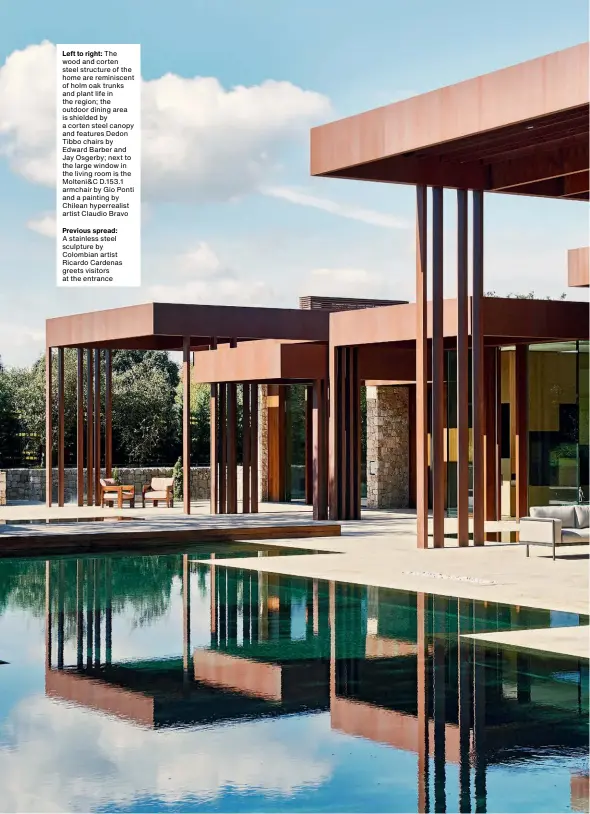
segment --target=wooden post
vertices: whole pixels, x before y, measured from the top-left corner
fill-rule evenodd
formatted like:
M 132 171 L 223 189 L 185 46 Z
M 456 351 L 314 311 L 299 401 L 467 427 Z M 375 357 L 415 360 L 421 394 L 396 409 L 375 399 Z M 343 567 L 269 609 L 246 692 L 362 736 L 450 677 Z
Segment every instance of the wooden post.
M 46 507 L 52 507 L 52 480 L 53 446 L 52 411 L 53 402 L 52 385 L 52 348 L 47 347 L 45 358 L 46 372 L 45 379 L 45 397 L 46 401 L 45 430 L 46 434 L 45 441 L 46 488 Z
M 101 471 L 101 401 L 101 362 L 100 349 L 96 348 L 94 354 L 95 359 L 94 370 L 94 401 L 95 405 L 94 410 L 94 462 L 95 470 L 94 477 L 95 505 L 100 505 L 100 495 L 101 491 L 100 487 Z
M 468 195 L 466 190 L 458 190 L 457 195 L 458 212 L 457 231 L 458 262 L 457 271 L 457 443 L 457 500 L 458 546 L 469 546 L 469 352 L 468 348 L 469 338 L 468 256 Z
M 87 483 L 87 505 L 91 507 L 94 503 L 94 481 L 93 476 L 94 466 L 93 462 L 94 432 L 94 410 L 93 387 L 93 354 L 92 349 L 88 348 L 86 369 L 87 389 L 86 395 L 87 405 L 87 465 L 86 469 Z
M 432 191 L 433 207 L 433 224 L 432 228 L 433 258 L 432 348 L 432 463 L 433 543 L 435 548 L 444 546 L 445 483 L 444 472 L 445 463 L 444 444 L 444 423 L 445 415 L 443 318 L 444 308 L 443 279 L 444 272 L 443 263 L 443 188 L 437 187 Z
M 105 352 L 105 476 L 109 479 L 112 475 L 112 351 L 108 349 Z
M 77 348 L 77 371 L 76 375 L 77 389 L 77 450 L 76 455 L 77 477 L 77 502 L 78 506 L 84 506 L 84 399 L 83 362 L 83 348 Z
M 65 502 L 65 426 L 65 396 L 64 392 L 65 382 L 64 357 L 64 347 L 58 348 L 58 506 L 63 507 Z
M 427 188 L 419 185 L 416 190 L 417 194 L 416 243 L 416 414 L 415 430 L 416 434 L 416 499 L 417 521 L 417 548 L 428 548 L 428 466 L 427 443 L 428 424 L 427 401 L 428 396 L 427 331 Z
M 473 427 L 473 537 L 474 545 L 483 545 L 485 541 L 485 499 L 484 495 L 485 485 L 485 462 L 484 445 L 485 423 L 484 345 L 482 311 L 483 307 L 484 263 L 483 248 L 483 191 L 475 190 L 473 194 L 473 275 L 472 298 L 472 369 Z
M 528 516 L 528 345 L 516 345 L 515 358 L 515 377 L 516 381 L 515 394 L 515 420 L 516 426 L 515 449 L 516 496 L 516 515 L 517 519 Z
M 191 486 L 190 482 L 191 468 L 191 430 L 190 393 L 191 385 L 190 376 L 191 372 L 190 367 L 190 336 L 183 337 L 183 419 L 182 423 L 183 433 L 183 504 L 185 514 L 191 514 Z

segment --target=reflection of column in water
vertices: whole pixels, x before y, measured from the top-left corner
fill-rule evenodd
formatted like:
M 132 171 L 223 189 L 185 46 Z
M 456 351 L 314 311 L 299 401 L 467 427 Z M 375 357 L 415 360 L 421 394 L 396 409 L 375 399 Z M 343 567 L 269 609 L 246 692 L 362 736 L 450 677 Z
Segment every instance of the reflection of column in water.
M 319 609 L 318 580 L 314 578 L 312 586 L 312 608 L 313 630 L 314 635 L 318 636 L 319 630 Z
M 57 665 L 58 669 L 63 669 L 64 665 L 64 656 L 65 600 L 64 587 L 65 575 L 64 570 L 65 566 L 63 560 L 60 560 L 58 566 L 58 590 L 57 594 L 58 612 L 57 616 L 58 628 L 58 642 Z
M 51 587 L 51 563 L 48 559 L 46 562 L 45 577 L 46 585 L 45 587 L 46 591 L 45 622 L 46 666 L 50 669 L 52 665 L 52 628 Z
M 237 643 L 238 617 L 238 571 L 232 567 L 227 570 L 227 610 L 228 614 L 227 633 L 228 644 L 235 646 Z
M 473 601 L 458 598 L 457 603 L 458 628 L 457 632 L 458 640 L 457 650 L 458 654 L 458 713 L 459 735 L 459 813 L 469 812 L 471 808 L 470 791 L 470 744 L 471 722 L 471 665 L 470 661 L 471 647 L 471 640 L 463 638 L 463 634 L 471 633 L 473 621 Z
M 473 750 L 475 770 L 475 812 L 486 812 L 487 808 L 486 773 L 485 732 L 486 686 L 486 649 L 477 640 L 473 640 Z
M 263 572 L 259 572 L 259 580 L 258 584 L 259 596 L 259 641 L 267 641 L 269 637 L 269 620 L 268 597 L 268 574 Z
M 336 696 L 336 658 L 337 654 L 336 647 L 336 591 L 334 582 L 329 582 L 329 604 L 328 606 L 330 634 L 330 696 L 331 702 L 335 700 Z
M 447 642 L 446 617 L 448 605 L 447 597 L 433 596 L 433 675 L 434 681 L 433 694 L 434 730 L 434 783 L 435 811 L 446 811 L 446 759 L 445 750 L 446 720 L 446 650 Z
M 251 624 L 252 612 L 250 584 L 251 584 L 251 572 L 245 571 L 241 571 L 242 589 L 242 632 L 244 645 L 251 641 Z
M 105 663 L 110 666 L 112 658 L 112 568 L 112 560 L 108 559 L 105 563 Z
M 84 585 L 84 580 L 83 561 L 78 559 L 76 562 L 76 623 L 77 645 L 77 666 L 80 670 L 83 665 L 83 643 L 84 621 L 83 601 Z
M 191 607 L 190 584 L 190 566 L 187 554 L 183 554 L 182 584 L 183 612 L 183 669 L 185 674 L 188 673 L 190 658 L 190 615 Z
M 516 657 L 517 675 L 517 703 L 530 703 L 531 697 L 530 655 L 524 653 L 518 652 Z
M 225 569 L 219 576 L 219 593 L 218 597 L 219 617 L 219 641 L 222 646 L 226 644 L 227 638 L 227 569 Z
M 257 642 L 259 638 L 259 576 L 257 572 L 251 572 L 250 577 L 251 628 L 251 642 Z
M 211 647 L 214 648 L 218 646 L 218 626 L 217 621 L 218 595 L 218 580 L 215 563 L 215 553 L 211 553 L 210 580 L 210 625 Z
M 90 559 L 86 564 L 86 616 L 87 620 L 86 631 L 86 657 L 87 667 L 91 667 L 93 660 L 92 656 L 93 642 L 93 589 L 92 568 L 93 564 Z M 89 475 L 89 481 L 91 481 L 90 473 Z
M 420 592 L 417 596 L 417 703 L 418 725 L 418 812 L 428 812 L 430 807 L 429 798 L 429 702 L 428 695 L 428 648 L 429 644 L 428 631 L 428 596 Z
M 95 560 L 94 563 L 94 662 L 96 667 L 100 666 L 101 660 L 101 583 L 100 578 L 101 564 L 101 560 Z
M 277 588 L 277 595 L 279 599 L 278 618 L 278 634 L 280 640 L 291 640 L 291 622 L 292 608 L 291 585 L 290 581 L 284 580 L 282 586 L 280 578 Z

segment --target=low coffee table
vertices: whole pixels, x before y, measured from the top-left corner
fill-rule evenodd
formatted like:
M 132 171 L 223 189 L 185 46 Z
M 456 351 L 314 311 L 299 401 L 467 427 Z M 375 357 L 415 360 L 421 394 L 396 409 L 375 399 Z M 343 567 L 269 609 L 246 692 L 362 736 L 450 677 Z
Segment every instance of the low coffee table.
M 117 502 L 118 508 L 123 508 L 123 502 L 128 500 L 131 508 L 135 508 L 135 487 L 132 485 L 114 485 L 108 487 L 108 493 L 117 493 Z M 112 502 L 107 500 L 104 502 Z

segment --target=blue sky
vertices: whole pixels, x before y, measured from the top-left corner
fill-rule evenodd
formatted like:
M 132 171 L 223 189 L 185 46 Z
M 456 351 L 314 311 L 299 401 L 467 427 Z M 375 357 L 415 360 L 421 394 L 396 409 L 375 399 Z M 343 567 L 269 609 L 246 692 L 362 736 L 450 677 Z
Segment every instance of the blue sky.
M 588 37 L 588 9 L 586 0 L 525 0 L 491 3 L 383 0 L 284 3 L 279 0 L 154 1 L 128 0 L 75 7 L 61 0 L 22 0 L 4 7 L 0 37 L 0 356 L 10 365 L 31 362 L 42 347 L 45 317 L 154 299 L 296 306 L 299 294 L 316 293 L 413 298 L 413 198 L 411 189 L 308 177 L 308 127 L 579 43 Z M 51 168 L 52 52 L 44 43 L 141 42 L 144 91 L 144 221 L 141 289 L 105 291 L 56 289 L 51 227 L 54 192 L 44 168 Z M 516 290 L 558 296 L 566 287 L 566 248 L 587 244 L 587 210 L 585 204 L 488 196 L 486 211 L 486 289 L 506 294 Z M 157 135 L 173 136 L 186 161 L 164 160 L 164 173 L 152 139 L 146 152 L 146 120 Z M 174 127 L 161 102 L 165 101 L 182 127 Z

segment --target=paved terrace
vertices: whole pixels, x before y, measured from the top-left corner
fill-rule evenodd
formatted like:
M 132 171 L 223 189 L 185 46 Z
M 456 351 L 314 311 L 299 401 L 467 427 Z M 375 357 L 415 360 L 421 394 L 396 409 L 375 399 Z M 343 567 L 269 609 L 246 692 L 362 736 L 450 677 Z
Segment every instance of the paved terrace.
M 165 537 L 169 541 L 213 537 L 227 529 L 231 532 L 223 539 L 263 538 L 264 531 L 272 528 L 273 543 L 334 553 L 264 558 L 216 559 L 217 564 L 290 575 L 495 602 L 588 615 L 588 546 L 569 547 L 553 561 L 547 549 L 531 547 L 531 558 L 526 558 L 524 547 L 508 542 L 459 549 L 451 536 L 445 548 L 418 550 L 415 543 L 415 516 L 409 512 L 363 511 L 363 520 L 342 522 L 341 536 L 330 530 L 330 524 L 313 524 L 309 507 L 295 504 L 262 504 L 259 515 L 210 516 L 208 502 L 193 503 L 193 514 L 188 518 L 180 509 L 102 509 L 72 506 L 48 509 L 42 505 L 12 505 L 0 509 L 0 546 L 17 541 L 22 550 L 27 538 L 38 538 L 40 534 L 49 541 L 57 536 L 96 534 L 98 525 L 112 538 L 140 529 L 143 538 Z M 574 639 L 565 627 L 562 635 L 551 633 L 549 645 L 538 632 L 532 632 L 529 647 L 588 657 L 588 637 L 579 635 Z M 486 530 L 509 532 L 518 528 L 514 521 L 487 522 Z M 43 521 L 48 518 L 53 521 L 46 525 L 1 525 L 2 521 L 29 520 Z M 286 538 L 288 525 L 309 527 L 301 533 L 302 539 Z M 124 523 L 93 523 L 92 518 L 130 518 Z M 444 533 L 451 535 L 457 530 L 455 520 L 447 519 Z M 527 634 L 520 634 L 516 646 L 527 646 Z M 314 532 L 322 537 L 321 544 L 311 536 Z M 85 521 L 74 525 L 69 520 Z

